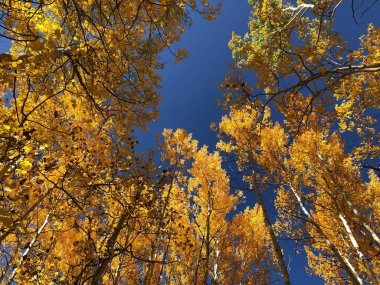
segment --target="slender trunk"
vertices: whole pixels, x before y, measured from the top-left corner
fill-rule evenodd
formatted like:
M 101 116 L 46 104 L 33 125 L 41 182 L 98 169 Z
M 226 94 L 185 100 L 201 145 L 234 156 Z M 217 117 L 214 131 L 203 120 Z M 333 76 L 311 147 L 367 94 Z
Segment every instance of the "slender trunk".
M 143 285 L 150 285 L 151 283 L 151 279 L 152 279 L 155 267 L 155 263 L 154 262 L 150 262 L 148 265 L 148 270 L 146 275 L 145 276 L 143 283 Z M 150 258 L 150 261 L 156 260 L 156 249 L 154 245 L 153 245 Z
M 355 271 L 354 268 L 348 259 L 343 256 L 340 252 L 324 233 L 321 227 L 320 226 L 314 219 L 305 207 L 301 198 L 298 194 L 296 190 L 291 186 L 293 185 L 288 185 L 290 189 L 295 197 L 302 211 L 305 215 L 306 216 L 308 221 L 314 226 L 318 233 L 322 236 L 324 240 L 331 250 L 341 265 L 344 270 L 346 271 L 351 282 L 356 285 L 363 284 L 363 281 Z
M 361 224 L 368 232 L 366 235 L 370 234 L 370 236 L 380 249 L 380 239 L 379 237 L 371 227 L 369 224 L 367 224 L 362 215 L 356 208 L 349 200 L 347 193 L 345 191 L 338 182 L 335 177 L 331 171 L 329 171 L 330 177 L 338 191 L 343 194 L 343 202 L 349 209 L 359 221 Z
M 14 268 L 12 273 L 8 281 L 7 285 L 8 285 L 12 284 L 15 277 L 18 269 L 22 264 L 26 257 L 29 253 L 31 248 L 32 248 L 38 237 L 41 233 L 44 228 L 48 222 L 50 214 L 48 214 L 45 219 L 43 223 L 38 230 L 35 237 L 31 240 L 21 258 L 19 262 Z
M 337 200 L 333 200 L 335 204 L 335 207 L 338 211 L 338 216 L 342 223 L 347 234 L 348 234 L 350 243 L 349 247 L 353 247 L 359 260 L 360 260 L 366 271 L 368 279 L 373 285 L 377 283 L 376 279 L 375 274 L 372 269 L 370 264 L 364 255 L 362 250 L 359 245 L 351 228 Z M 352 204 L 349 200 L 347 194 L 341 185 L 333 174 L 333 172 L 328 170 L 331 179 L 338 193 L 342 193 L 343 197 L 343 202 L 354 215 L 354 216 L 358 218 L 362 226 L 363 226 L 370 232 L 372 237 L 375 237 L 374 241 L 376 241 L 377 236 L 372 230 L 365 222 L 363 218 L 357 210 Z
M 119 264 L 116 270 L 114 281 L 114 285 L 120 284 L 121 282 L 120 280 L 119 282 L 121 270 L 121 265 L 125 263 L 123 261 L 124 259 L 122 255 L 119 259 Z
M 335 177 L 329 170 L 329 172 L 331 179 L 334 183 L 340 193 L 342 193 L 343 197 L 343 202 L 349 209 L 359 221 L 364 228 L 368 231 L 367 235 L 367 237 L 369 232 L 370 236 L 380 249 L 380 239 L 379 237 L 371 227 L 369 224 L 367 224 L 360 212 L 356 209 L 354 205 L 350 202 L 347 194 L 335 178 Z
M 258 199 L 258 201 L 263 213 L 265 223 L 270 235 L 271 243 L 274 249 L 275 254 L 277 261 L 277 265 L 279 266 L 284 283 L 284 285 L 291 285 L 290 277 L 285 261 L 284 256 L 276 235 L 272 224 L 270 220 L 269 214 L 266 206 L 262 197 L 259 187 L 257 179 L 253 178 L 253 187 L 256 195 Z M 250 160 L 252 171 L 255 176 L 255 170 L 254 166 L 255 166 L 254 160 L 251 156 L 251 162 Z
M 202 242 L 202 243 L 200 247 L 198 256 L 197 263 L 195 270 L 194 277 L 194 284 L 196 285 L 198 280 L 198 273 L 199 267 L 201 260 L 202 256 L 202 252 L 204 241 L 203 239 Z
M 206 285 L 208 284 L 207 280 L 208 280 L 209 273 L 210 255 L 210 221 L 211 211 L 210 206 L 208 206 L 206 224 L 206 243 L 205 241 L 206 247 L 206 259 L 205 263 L 206 263 L 205 267 L 204 278 L 204 284 Z
M 157 285 L 159 285 L 164 272 L 165 263 L 169 250 L 171 239 L 171 234 L 168 239 L 168 243 L 165 250 L 164 254 L 163 254 L 161 267 L 158 279 L 157 280 Z M 170 280 L 169 279 L 166 281 L 170 283 Z
M 174 179 L 175 173 L 173 175 L 166 179 L 170 179 L 168 192 L 167 195 L 164 200 L 164 204 L 163 209 L 161 215 L 161 222 L 160 220 L 161 225 L 159 226 L 164 227 L 164 220 L 165 220 L 170 200 L 171 192 L 173 188 Z M 151 280 L 153 276 L 156 264 L 153 261 L 152 263 L 148 265 L 148 271 L 144 279 L 143 284 L 143 285 L 147 284 L 147 285 L 151 284 Z M 151 260 L 155 260 L 157 256 L 157 246 L 153 245 L 150 258 Z M 159 281 L 163 272 L 164 262 L 164 260 L 163 261 L 162 266 L 160 271 L 160 275 L 158 279 L 158 283 Z M 160 232 L 158 236 L 156 239 L 156 244 L 160 244 Z M 165 185 L 165 178 L 163 177 L 159 184 Z M 166 257 L 166 252 L 163 256 L 163 259 Z M 169 237 L 168 247 L 170 242 L 170 238 Z
M 104 274 L 106 270 L 108 265 L 112 260 L 114 256 L 114 247 L 118 237 L 123 227 L 125 222 L 129 216 L 129 212 L 123 214 L 120 218 L 116 227 L 113 233 L 109 239 L 107 243 L 108 256 L 102 260 L 100 264 L 95 271 L 91 280 L 91 285 L 96 285 L 100 283 L 100 281 Z
M 362 216 L 359 212 L 348 199 L 343 200 L 345 201 L 348 207 L 363 226 L 370 234 L 371 237 L 376 244 L 377 242 L 377 245 L 380 249 L 380 238 L 372 228 L 369 224 L 366 223 Z
M 359 259 L 364 267 L 367 274 L 368 280 L 373 284 L 377 283 L 375 275 L 371 267 L 371 265 L 366 258 L 359 244 L 356 239 L 354 234 L 347 220 L 345 215 L 341 209 L 337 200 L 334 200 L 336 209 L 338 210 L 338 215 L 343 225 L 345 230 L 349 237 L 350 244 L 349 246 L 354 248 L 356 254 Z M 349 200 L 346 193 L 341 185 L 336 179 L 332 172 L 329 171 L 330 176 L 335 186 L 335 189 L 343 195 L 343 202 L 354 215 L 354 216 L 358 218 L 362 226 L 363 226 L 368 230 L 372 237 L 375 237 L 374 241 L 376 241 L 377 236 L 372 230 L 365 222 L 363 218 Z
M 212 284 L 217 284 L 218 276 L 218 260 L 220 252 L 218 245 L 219 243 L 218 239 L 216 239 L 215 252 L 215 259 L 213 271 L 213 277 Z
M 368 278 L 372 284 L 376 284 L 377 283 L 375 275 L 371 268 L 371 266 L 368 262 L 360 248 L 360 247 L 343 213 L 340 213 L 339 216 L 340 220 L 341 220 L 348 235 L 352 245 L 355 249 L 356 253 L 364 266 L 366 270 Z
M 268 212 L 259 189 L 257 185 L 255 185 L 254 189 L 259 202 L 259 204 L 261 207 L 263 212 L 264 220 L 269 231 L 269 233 L 271 240 L 275 253 L 278 264 L 280 268 L 283 279 L 285 285 L 291 285 L 289 273 L 285 263 L 284 257 L 280 246 L 273 228 L 273 226 L 270 220 Z

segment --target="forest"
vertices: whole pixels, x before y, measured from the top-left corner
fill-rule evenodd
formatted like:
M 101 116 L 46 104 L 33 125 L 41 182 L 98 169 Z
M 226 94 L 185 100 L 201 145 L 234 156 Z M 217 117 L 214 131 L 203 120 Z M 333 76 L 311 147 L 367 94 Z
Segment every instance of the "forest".
M 230 1 L 193 0 L 0 0 L 0 284 L 77 284 L 81 285 L 164 284 L 203 285 L 336 284 L 380 284 L 380 93 L 380 29 L 374 20 L 363 16 L 369 11 L 380 10 L 378 0 L 248 0 L 249 16 L 245 19 L 246 33 L 228 32 L 231 65 L 222 82 L 214 82 L 224 96 L 216 99 L 215 106 L 223 115 L 210 126 L 217 143 L 205 146 L 187 129 L 163 129 L 152 146 L 141 148 L 143 135 L 153 123 L 160 120 L 160 102 L 165 96 L 162 74 L 166 67 L 162 55 L 165 51 L 178 65 L 192 61 L 192 54 L 178 44 L 195 21 L 214 22 L 224 13 L 223 6 Z M 335 27 L 336 16 L 345 4 L 351 9 L 346 17 L 365 27 L 356 46 Z M 303 260 L 302 266 L 290 266 L 291 259 Z M 302 282 L 295 278 L 300 271 L 306 272 Z

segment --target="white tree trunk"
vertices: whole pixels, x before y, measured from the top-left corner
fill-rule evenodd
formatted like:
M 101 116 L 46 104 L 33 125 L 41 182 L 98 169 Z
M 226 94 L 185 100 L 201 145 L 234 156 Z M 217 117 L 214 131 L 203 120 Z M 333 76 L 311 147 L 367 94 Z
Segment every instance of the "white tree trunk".
M 45 219 L 43 223 L 38 230 L 35 237 L 30 241 L 26 249 L 20 259 L 18 263 L 14 268 L 12 273 L 9 279 L 7 284 L 9 285 L 12 284 L 18 269 L 23 263 L 26 257 L 29 253 L 34 244 L 46 225 L 48 223 L 50 214 L 48 214 Z
M 375 275 L 371 268 L 371 265 L 369 264 L 360 248 L 360 247 L 343 213 L 340 213 L 339 216 L 340 220 L 341 220 L 348 235 L 351 243 L 354 248 L 356 253 L 363 264 L 367 272 L 368 277 L 370 281 L 373 285 L 377 283 Z
M 356 285 L 363 284 L 363 282 L 359 275 L 358 275 L 354 269 L 354 267 L 347 258 L 344 257 L 342 253 L 341 253 L 324 233 L 322 229 L 318 223 L 314 219 L 306 208 L 300 196 L 297 192 L 292 185 L 287 185 L 290 189 L 295 197 L 302 211 L 305 215 L 310 223 L 313 224 L 318 233 L 322 236 L 324 240 L 336 257 L 345 271 L 346 271 L 351 282 Z
M 358 218 L 360 222 L 363 226 L 370 234 L 370 235 L 374 242 L 376 242 L 378 247 L 380 248 L 380 239 L 379 237 L 372 228 L 369 224 L 367 224 L 359 212 L 348 199 L 345 199 L 345 201 L 349 208 L 355 216 L 356 217 Z

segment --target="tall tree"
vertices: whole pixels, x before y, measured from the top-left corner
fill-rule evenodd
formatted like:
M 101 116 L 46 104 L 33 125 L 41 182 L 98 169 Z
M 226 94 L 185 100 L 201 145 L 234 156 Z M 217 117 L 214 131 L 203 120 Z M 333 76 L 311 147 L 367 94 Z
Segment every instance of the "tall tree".
M 372 171 L 369 175 L 371 181 L 367 183 L 367 173 L 363 172 L 363 167 L 378 171 L 378 134 L 377 127 L 380 61 L 379 54 L 379 29 L 370 24 L 366 35 L 361 36 L 361 45 L 359 49 L 350 47 L 333 28 L 334 14 L 345 1 L 314 1 L 307 3 L 298 1 L 296 5 L 291 1 L 264 0 L 260 1 L 249 1 L 252 7 L 248 33 L 243 36 L 233 34 L 230 45 L 236 64 L 221 86 L 226 90 L 223 106 L 230 114 L 222 119 L 218 129 L 221 141 L 218 145 L 221 150 L 234 154 L 240 170 L 245 170 L 245 178 L 251 187 L 273 189 L 278 188 L 276 204 L 279 221 L 275 227 L 279 233 L 305 243 L 310 270 L 332 284 L 348 282 L 354 284 L 377 283 L 379 258 L 379 227 L 376 205 L 364 201 L 372 197 L 377 178 Z M 247 82 L 245 75 L 250 71 L 254 73 L 256 81 L 254 85 Z M 350 140 L 350 147 L 344 143 L 344 139 Z
M 255 192 L 264 216 L 266 226 L 268 227 L 272 245 L 274 249 L 278 266 L 285 283 L 290 285 L 290 277 L 282 251 L 276 235 L 273 223 L 270 218 L 270 213 L 264 201 L 262 192 L 265 188 L 265 181 L 267 177 L 260 175 L 261 170 L 260 166 L 256 161 L 261 148 L 259 138 L 261 134 L 261 126 L 258 124 L 260 113 L 249 106 L 240 106 L 237 108 L 232 108 L 228 117 L 224 116 L 218 127 L 219 135 L 222 139 L 217 145 L 220 150 L 229 153 L 233 153 L 236 157 L 236 162 L 238 166 L 238 170 L 245 173 L 243 179 L 248 185 L 250 190 Z M 272 124 L 268 119 L 271 113 L 267 112 L 262 121 L 263 126 Z
M 157 215 L 164 210 L 159 202 L 163 193 L 157 168 L 149 155 L 137 154 L 134 149 L 138 142 L 132 131 L 137 128 L 146 128 L 147 123 L 157 118 L 158 91 L 160 79 L 156 70 L 163 67 L 157 56 L 162 50 L 171 46 L 191 23 L 190 12 L 197 11 L 206 18 L 212 19 L 218 11 L 207 2 L 187 1 L 84 1 L 70 0 L 66 1 L 0 1 L 0 36 L 9 40 L 11 45 L 9 53 L 0 54 L 0 97 L 0 168 L 1 202 L 0 219 L 1 282 L 8 284 L 63 282 L 74 284 L 88 284 L 138 282 L 141 274 L 141 264 L 160 262 L 149 258 L 150 246 L 146 240 L 160 234 L 160 219 Z M 186 55 L 185 50 L 171 51 L 179 59 Z
M 169 264 L 164 270 L 174 284 L 217 284 L 268 284 L 272 273 L 272 248 L 269 242 L 269 235 L 260 206 L 256 205 L 253 209 L 247 208 L 244 212 L 237 215 L 232 219 L 228 218 L 236 208 L 242 193 L 238 192 L 234 195 L 230 193 L 229 180 L 226 172 L 222 167 L 222 161 L 218 152 L 209 153 L 206 146 L 197 149 L 197 143 L 183 130 L 172 131 L 167 129 L 164 133 L 166 144 L 164 157 L 174 163 L 182 160 L 183 175 L 177 175 L 176 180 L 183 185 L 182 189 L 177 188 L 176 199 L 172 200 L 182 217 L 176 226 L 177 236 L 174 236 L 168 251 L 168 258 L 177 261 Z

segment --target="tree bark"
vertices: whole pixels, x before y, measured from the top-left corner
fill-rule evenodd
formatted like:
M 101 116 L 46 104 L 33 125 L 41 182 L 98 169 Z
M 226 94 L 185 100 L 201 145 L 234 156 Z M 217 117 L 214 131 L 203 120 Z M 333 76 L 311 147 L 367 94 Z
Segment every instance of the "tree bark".
M 280 246 L 273 228 L 273 226 L 270 220 L 269 215 L 262 197 L 257 185 L 256 184 L 254 188 L 260 206 L 261 206 L 263 212 L 264 220 L 269 231 L 270 236 L 272 244 L 273 245 L 278 264 L 280 268 L 281 272 L 284 282 L 285 285 L 291 285 L 289 273 L 285 263 L 284 257 Z
M 349 237 L 350 241 L 356 252 L 356 253 L 364 266 L 366 270 L 368 278 L 372 284 L 376 284 L 377 283 L 375 275 L 371 268 L 371 266 L 368 262 L 360 248 L 360 247 L 343 213 L 339 213 L 339 217 L 342 222 L 347 233 Z
M 349 278 L 352 284 L 359 285 L 363 284 L 363 282 L 359 275 L 356 272 L 353 266 L 347 258 L 345 258 L 335 246 L 325 234 L 320 226 L 314 219 L 305 207 L 301 198 L 293 187 L 292 185 L 288 185 L 288 186 L 295 197 L 302 211 L 305 215 L 310 223 L 314 226 L 318 233 L 322 236 L 324 240 L 331 250 L 341 265 L 343 269 L 347 272 Z
M 41 233 L 44 228 L 48 222 L 49 221 L 50 213 L 48 213 L 43 223 L 38 230 L 35 237 L 30 241 L 27 247 L 19 261 L 19 263 L 15 266 L 9 279 L 7 283 L 7 285 L 11 285 L 12 284 L 18 269 L 22 264 L 29 253 L 31 248 L 32 248 L 38 237 Z

